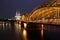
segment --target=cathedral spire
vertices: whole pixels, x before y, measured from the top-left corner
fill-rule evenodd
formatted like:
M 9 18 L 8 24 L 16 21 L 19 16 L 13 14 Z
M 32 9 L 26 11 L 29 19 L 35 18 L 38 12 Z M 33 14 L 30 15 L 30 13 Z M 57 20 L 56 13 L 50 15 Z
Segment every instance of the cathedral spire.
M 20 15 L 20 11 L 16 11 L 15 19 L 18 20 L 20 20 L 21 16 Z

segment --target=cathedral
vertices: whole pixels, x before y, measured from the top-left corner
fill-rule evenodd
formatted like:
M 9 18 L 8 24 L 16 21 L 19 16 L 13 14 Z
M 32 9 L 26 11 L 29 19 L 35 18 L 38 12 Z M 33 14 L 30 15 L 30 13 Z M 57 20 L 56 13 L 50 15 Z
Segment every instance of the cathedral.
M 18 11 L 16 11 L 15 20 L 20 20 L 21 16 L 20 17 L 20 12 Z

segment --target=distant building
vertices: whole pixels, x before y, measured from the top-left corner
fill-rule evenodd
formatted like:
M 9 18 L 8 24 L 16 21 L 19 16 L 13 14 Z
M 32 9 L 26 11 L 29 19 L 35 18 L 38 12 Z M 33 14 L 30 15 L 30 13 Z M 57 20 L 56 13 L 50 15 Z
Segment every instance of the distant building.
M 21 19 L 20 12 L 18 11 L 16 11 L 15 20 L 20 20 Z

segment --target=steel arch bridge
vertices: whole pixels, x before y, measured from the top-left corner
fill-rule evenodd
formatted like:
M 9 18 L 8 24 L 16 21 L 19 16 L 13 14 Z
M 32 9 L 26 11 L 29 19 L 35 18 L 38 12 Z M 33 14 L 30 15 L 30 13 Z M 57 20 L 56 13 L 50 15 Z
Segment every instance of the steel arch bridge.
M 27 21 L 30 22 L 35 22 L 44 23 L 51 24 L 55 24 L 60 25 L 60 2 L 52 2 L 51 4 L 45 5 L 38 7 L 36 8 L 38 9 L 34 9 L 27 17 L 26 16 L 21 18 L 25 18 L 23 20 L 25 21 L 26 18 L 26 22 Z
M 60 7 L 46 7 L 38 9 L 31 14 L 29 19 L 31 20 L 35 20 L 44 18 L 47 19 L 45 18 L 49 19 L 48 18 L 54 19 L 53 18 L 59 19 L 60 17 Z
M 41 8 L 36 10 L 30 15 L 29 20 L 29 21 L 34 22 L 40 23 L 44 23 L 47 24 L 45 23 L 49 24 L 53 24 L 60 25 L 60 7 L 43 7 L 45 8 Z
M 51 1 L 50 4 L 48 3 L 44 5 L 43 3 L 43 5 L 39 7 L 38 5 L 37 9 L 36 7 L 34 11 L 33 10 L 30 16 L 29 15 L 29 20 L 35 20 L 44 18 L 47 19 L 45 18 L 49 19 L 47 18 L 55 19 L 53 18 L 58 19 L 60 19 L 60 1 L 53 1 L 55 2 Z

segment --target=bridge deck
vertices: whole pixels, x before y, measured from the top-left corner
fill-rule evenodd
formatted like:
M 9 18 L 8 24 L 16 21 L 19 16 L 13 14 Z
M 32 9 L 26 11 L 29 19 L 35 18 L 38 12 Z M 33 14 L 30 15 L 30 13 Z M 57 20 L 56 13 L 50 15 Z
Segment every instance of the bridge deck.
M 47 20 L 42 20 L 30 21 L 23 21 L 28 23 L 29 22 L 38 23 L 49 24 L 56 25 L 60 25 L 60 19 L 54 19 L 56 20 L 50 19 L 45 19 Z

